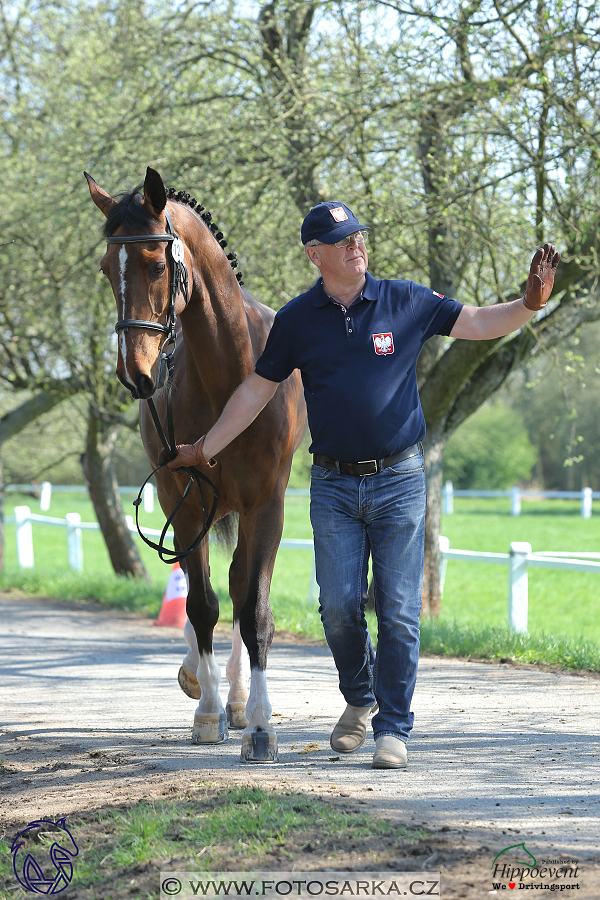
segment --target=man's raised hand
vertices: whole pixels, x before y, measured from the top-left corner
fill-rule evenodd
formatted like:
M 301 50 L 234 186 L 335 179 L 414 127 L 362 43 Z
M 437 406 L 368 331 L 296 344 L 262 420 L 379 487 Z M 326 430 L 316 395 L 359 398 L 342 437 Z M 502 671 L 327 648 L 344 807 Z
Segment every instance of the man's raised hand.
M 543 248 L 537 250 L 532 260 L 525 294 L 523 300 L 525 307 L 530 310 L 537 311 L 545 306 L 552 292 L 556 270 L 561 257 L 559 253 L 555 253 L 555 247 L 550 244 L 544 244 Z

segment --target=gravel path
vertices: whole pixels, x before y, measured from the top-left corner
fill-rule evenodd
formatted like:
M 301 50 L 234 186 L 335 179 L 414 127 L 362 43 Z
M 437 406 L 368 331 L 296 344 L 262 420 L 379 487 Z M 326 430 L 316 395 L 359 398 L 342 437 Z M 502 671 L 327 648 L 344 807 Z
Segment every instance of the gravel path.
M 32 819 L 153 794 L 153 786 L 198 781 L 235 782 L 315 792 L 321 796 L 358 798 L 379 811 L 435 831 L 451 831 L 465 848 L 471 845 L 492 851 L 523 840 L 550 858 L 561 854 L 587 860 L 587 883 L 600 872 L 600 798 L 597 786 L 600 680 L 525 667 L 423 657 L 414 699 L 415 727 L 409 747 L 408 771 L 374 771 L 369 767 L 374 744 L 370 738 L 358 753 L 339 758 L 329 747 L 330 731 L 344 706 L 328 648 L 277 636 L 269 657 L 269 688 L 279 740 L 280 763 L 268 765 L 240 763 L 241 732 L 233 731 L 227 744 L 209 747 L 190 745 L 194 702 L 181 693 L 175 678 L 185 650 L 181 630 L 154 627 L 148 619 L 91 606 L 0 595 L 0 764 L 0 818 L 7 832 Z M 223 671 L 228 654 L 227 629 L 220 626 L 215 650 Z

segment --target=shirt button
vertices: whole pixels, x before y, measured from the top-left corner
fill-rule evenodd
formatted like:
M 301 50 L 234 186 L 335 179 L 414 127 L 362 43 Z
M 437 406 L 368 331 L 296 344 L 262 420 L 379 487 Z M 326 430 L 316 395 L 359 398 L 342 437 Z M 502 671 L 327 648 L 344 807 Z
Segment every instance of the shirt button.
M 347 321 L 350 322 L 350 317 L 347 317 Z
M 352 333 L 352 329 L 349 329 L 349 333 Z

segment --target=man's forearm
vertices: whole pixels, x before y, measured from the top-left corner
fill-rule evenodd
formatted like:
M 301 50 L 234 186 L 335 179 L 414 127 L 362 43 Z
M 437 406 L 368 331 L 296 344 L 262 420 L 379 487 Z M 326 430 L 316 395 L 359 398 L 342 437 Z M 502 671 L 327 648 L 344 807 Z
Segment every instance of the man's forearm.
M 208 432 L 205 439 L 203 449 L 204 454 L 208 460 L 218 453 L 250 425 L 273 396 L 278 386 L 276 383 L 268 381 L 254 372 L 238 387 L 229 400 L 217 422 Z
M 474 340 L 487 340 L 503 336 L 519 329 L 534 317 L 536 313 L 524 306 L 523 298 L 514 301 L 485 307 L 464 306 L 451 332 L 452 337 Z

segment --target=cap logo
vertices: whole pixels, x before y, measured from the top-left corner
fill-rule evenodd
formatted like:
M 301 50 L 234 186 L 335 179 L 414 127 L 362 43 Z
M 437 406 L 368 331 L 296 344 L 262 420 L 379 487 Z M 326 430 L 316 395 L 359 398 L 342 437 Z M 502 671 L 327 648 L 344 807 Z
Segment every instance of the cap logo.
M 393 335 L 390 331 L 389 333 L 382 333 L 373 335 L 374 346 L 376 354 L 381 355 L 386 355 L 394 352 Z
M 332 215 L 336 222 L 341 222 L 347 220 L 348 216 L 345 211 L 342 207 L 338 207 L 330 210 L 331 215 Z

